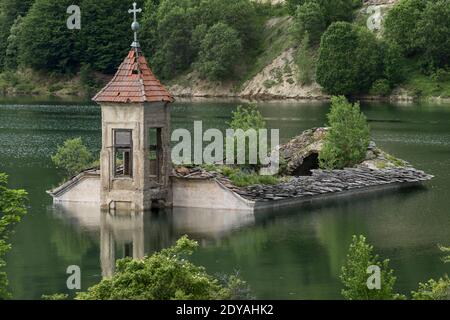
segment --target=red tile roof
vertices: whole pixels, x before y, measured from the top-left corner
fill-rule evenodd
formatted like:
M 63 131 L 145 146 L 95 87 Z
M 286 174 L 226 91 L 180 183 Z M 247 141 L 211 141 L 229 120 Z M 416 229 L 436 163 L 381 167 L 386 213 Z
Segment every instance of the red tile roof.
M 133 48 L 119 67 L 117 72 L 113 78 L 92 100 L 96 102 L 132 103 L 153 102 L 173 102 L 174 98 L 170 94 L 154 75 L 150 69 L 144 56 L 140 52 L 138 56 L 136 52 Z

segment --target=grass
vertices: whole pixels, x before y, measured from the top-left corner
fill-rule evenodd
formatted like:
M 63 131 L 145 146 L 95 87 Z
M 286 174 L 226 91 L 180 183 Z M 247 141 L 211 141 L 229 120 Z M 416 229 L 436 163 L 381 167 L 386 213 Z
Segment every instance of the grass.
M 403 87 L 409 92 L 413 95 L 420 98 L 435 97 L 450 98 L 450 80 L 444 81 L 438 81 L 432 77 L 422 74 L 417 69 L 408 74 L 408 79 L 404 82 Z
M 294 41 L 290 34 L 290 29 L 292 25 L 292 18 L 289 16 L 284 16 L 282 17 L 272 17 L 271 20 L 267 20 L 262 35 L 262 42 L 259 50 L 254 58 L 254 64 L 242 78 L 241 77 L 240 86 L 241 86 L 247 81 L 251 79 L 264 69 L 268 65 L 283 52 L 294 45 Z M 269 26 L 268 21 L 272 21 Z
M 274 185 L 279 184 L 283 180 L 275 176 L 270 176 L 260 175 L 255 172 L 244 172 L 239 168 L 235 168 L 228 166 L 208 165 L 204 165 L 203 168 L 208 171 L 218 172 L 230 179 L 233 185 L 240 187 L 246 187 L 254 185 Z

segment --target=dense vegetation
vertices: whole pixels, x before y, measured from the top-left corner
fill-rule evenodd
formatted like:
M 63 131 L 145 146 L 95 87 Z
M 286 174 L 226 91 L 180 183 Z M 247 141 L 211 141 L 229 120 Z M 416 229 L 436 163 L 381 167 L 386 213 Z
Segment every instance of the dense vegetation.
M 2 40 L 0 48 L 0 69 L 14 69 L 18 66 L 29 67 L 35 70 L 59 73 L 75 73 L 84 65 L 89 65 L 94 72 L 113 73 L 129 48 L 132 38 L 130 27 L 131 18 L 126 16 L 131 3 L 118 0 L 95 1 L 91 0 L 68 1 L 41 0 L 19 1 L 7 0 L 0 6 L 0 36 Z M 185 0 L 149 0 L 138 3 L 145 8 L 142 19 L 141 41 L 147 54 L 152 57 L 151 61 L 156 72 L 163 78 L 172 78 L 185 71 L 198 61 L 198 66 L 204 76 L 214 78 L 222 78 L 232 75 L 229 70 L 237 65 L 244 66 L 243 62 L 236 59 L 244 48 L 248 52 L 254 51 L 258 45 L 261 25 L 256 4 L 248 0 L 234 0 L 230 1 L 212 0 L 201 1 Z M 67 16 L 66 9 L 72 3 L 80 6 L 82 15 L 81 30 L 69 30 L 66 25 Z M 7 56 L 18 61 L 6 63 L 5 59 L 8 48 L 15 54 Z M 11 41 L 6 40 L 13 34 Z M 20 15 L 22 19 L 16 20 Z
M 8 188 L 8 178 L 6 174 L 0 172 L 0 300 L 11 298 L 8 288 L 8 279 L 6 273 L 2 270 L 6 267 L 5 254 L 11 249 L 11 245 L 9 242 L 14 227 L 26 213 L 26 209 L 25 202 L 28 194 L 23 190 L 15 190 Z
M 105 279 L 90 288 L 86 292 L 78 293 L 76 299 L 81 300 L 213 300 L 236 299 L 247 299 L 252 298 L 247 284 L 236 275 L 215 277 L 208 274 L 204 268 L 194 264 L 187 259 L 198 247 L 198 243 L 185 236 L 178 240 L 175 246 L 162 250 L 140 260 L 135 260 L 128 258 L 117 261 L 117 268 L 113 277 Z M 63 299 L 68 297 L 61 295 L 55 295 L 44 298 L 51 299 Z
M 437 95 L 450 96 L 450 0 L 400 0 L 385 16 L 383 30 L 376 35 L 366 27 L 367 17 L 360 11 L 362 0 L 287 0 L 284 6 L 273 6 L 249 0 L 140 0 L 137 4 L 145 9 L 140 19 L 142 27 L 140 34 L 141 43 L 155 73 L 164 80 L 184 81 L 183 77 L 192 72 L 199 77 L 213 81 L 235 81 L 237 88 L 257 73 L 288 47 L 297 48 L 296 60 L 299 68 L 298 82 L 304 86 L 316 81 L 330 94 L 343 95 L 371 94 L 381 96 L 389 95 L 398 85 L 404 87 L 414 95 Z M 113 73 L 129 49 L 132 38 L 127 11 L 130 4 L 119 0 L 96 1 L 92 0 L 67 1 L 39 0 L 5 0 L 0 3 L 0 74 L 0 93 L 13 86 L 16 93 L 33 93 L 33 84 L 42 83 L 42 78 L 63 77 L 66 87 L 68 80 L 79 74 L 80 87 L 68 88 L 69 92 L 86 91 L 90 93 L 105 81 L 100 75 Z M 70 30 L 66 27 L 67 7 L 72 3 L 80 6 L 82 15 L 81 30 Z M 292 20 L 269 20 L 275 17 L 292 15 Z M 269 79 L 263 84 L 267 87 L 273 86 L 276 81 Z M 62 89 L 57 86 L 47 89 L 51 93 Z
M 370 133 L 366 118 L 360 110 L 359 103 L 350 104 L 344 96 L 333 97 L 331 109 L 327 116 L 329 131 L 326 135 L 323 148 L 319 154 L 320 166 L 326 169 L 342 169 L 346 167 L 352 167 L 365 159 L 370 140 Z
M 52 156 L 52 160 L 55 166 L 59 169 L 63 170 L 67 176 L 71 177 L 81 172 L 81 171 L 95 166 L 93 156 L 87 148 L 83 143 L 81 138 L 72 139 L 66 140 L 62 146 L 58 146 L 57 152 Z
M 389 260 L 382 260 L 373 251 L 373 246 L 368 244 L 364 236 L 354 236 L 348 252 L 346 264 L 342 267 L 341 276 L 341 280 L 344 286 L 342 294 L 347 300 L 404 300 L 408 297 L 395 292 L 395 284 L 397 279 L 394 275 L 394 270 L 389 267 Z M 420 283 L 417 291 L 411 292 L 411 299 L 416 300 L 450 300 L 450 281 L 449 276 L 445 275 L 438 280 L 431 279 L 425 283 Z M 380 271 L 380 280 L 379 287 L 370 289 L 367 284 L 370 274 L 367 269 L 374 266 L 378 267 Z M 450 248 L 440 248 L 444 252 L 449 252 Z M 448 256 L 442 260 L 448 263 Z

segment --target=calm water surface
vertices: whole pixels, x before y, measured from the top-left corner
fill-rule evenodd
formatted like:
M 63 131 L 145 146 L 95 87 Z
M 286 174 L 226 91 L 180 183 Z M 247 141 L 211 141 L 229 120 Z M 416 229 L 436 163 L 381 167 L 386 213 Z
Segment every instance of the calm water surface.
M 81 136 L 92 152 L 100 152 L 100 111 L 98 106 L 78 104 L 61 105 L 49 104 L 20 104 L 16 102 L 3 102 L 0 106 L 0 170 L 9 173 L 12 186 L 24 188 L 29 192 L 29 213 L 18 227 L 13 240 L 13 249 L 8 257 L 8 272 L 12 291 L 15 299 L 37 299 L 43 294 L 65 292 L 66 268 L 70 265 L 79 265 L 82 270 L 82 282 L 83 290 L 113 271 L 114 260 L 127 255 L 149 253 L 173 244 L 180 235 L 188 234 L 202 245 L 193 258 L 195 262 L 203 265 L 212 273 L 231 273 L 237 270 L 249 283 L 256 297 L 262 299 L 340 299 L 341 287 L 338 276 L 353 234 L 365 234 L 382 256 L 390 259 L 398 277 L 397 289 L 403 293 L 417 288 L 417 283 L 450 271 L 440 260 L 437 244 L 450 244 L 450 106 L 433 106 L 429 105 L 399 106 L 384 104 L 363 105 L 363 110 L 369 119 L 374 140 L 387 151 L 436 176 L 422 188 L 377 193 L 366 196 L 355 196 L 333 201 L 274 212 L 266 212 L 254 215 L 228 214 L 206 210 L 168 210 L 130 217 L 101 216 L 97 209 L 86 206 L 52 206 L 52 199 L 44 192 L 56 185 L 63 178 L 52 165 L 50 156 L 65 139 Z M 270 128 L 279 128 L 283 142 L 310 127 L 323 125 L 329 106 L 320 104 L 288 103 L 259 103 L 260 108 Z M 173 127 L 193 128 L 193 120 L 204 120 L 204 128 L 212 127 L 224 129 L 237 103 L 225 102 L 204 102 L 200 103 L 176 103 L 173 112 Z

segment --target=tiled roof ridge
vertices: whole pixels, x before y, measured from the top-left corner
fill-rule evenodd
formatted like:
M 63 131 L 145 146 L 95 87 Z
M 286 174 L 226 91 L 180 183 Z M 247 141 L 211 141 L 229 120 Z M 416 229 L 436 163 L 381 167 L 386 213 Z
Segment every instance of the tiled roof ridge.
M 146 59 L 139 49 L 132 49 L 121 64 L 111 81 L 101 90 L 94 96 L 93 101 L 98 102 L 136 103 L 149 102 L 172 102 L 175 100 L 168 91 L 155 76 L 149 67 Z

